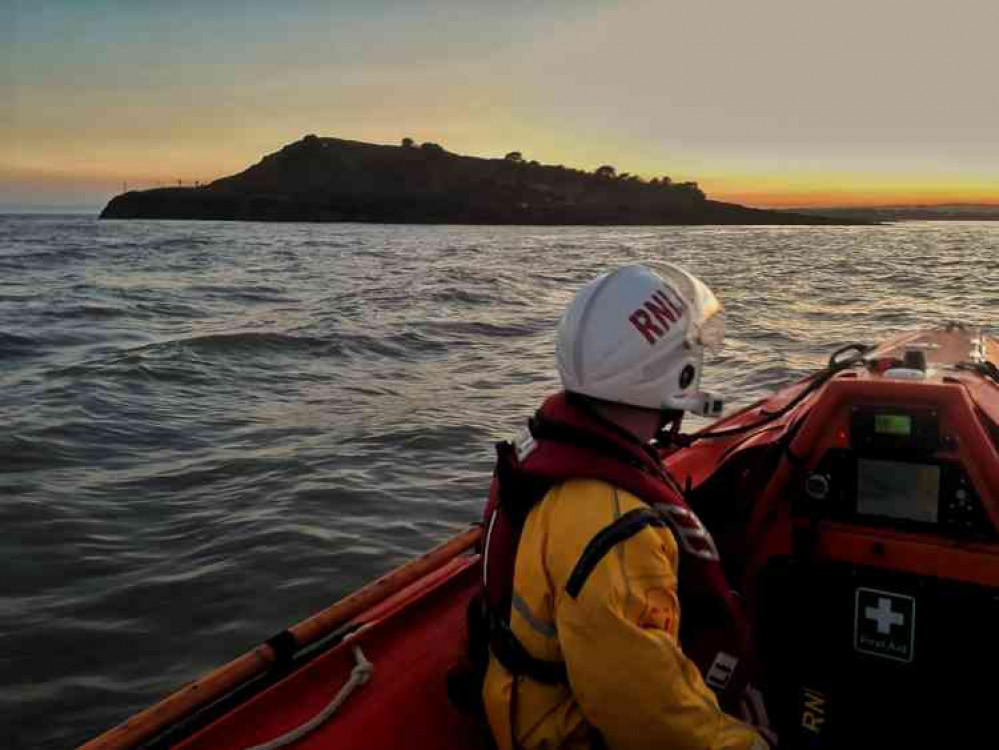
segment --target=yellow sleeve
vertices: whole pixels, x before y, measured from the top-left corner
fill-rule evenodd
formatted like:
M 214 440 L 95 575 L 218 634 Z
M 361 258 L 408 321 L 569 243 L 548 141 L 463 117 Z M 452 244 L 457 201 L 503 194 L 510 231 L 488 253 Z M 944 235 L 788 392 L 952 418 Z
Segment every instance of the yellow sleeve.
M 682 652 L 677 641 L 680 613 L 677 595 L 677 546 L 669 530 L 649 527 L 612 549 L 594 568 L 576 600 L 569 596 L 562 585 L 557 587 L 555 615 L 560 644 L 574 694 L 585 719 L 600 731 L 609 747 L 618 750 L 658 748 L 712 750 L 763 750 L 768 746 L 751 727 L 724 713 L 696 667 Z M 620 513 L 642 505 L 636 497 L 610 487 L 614 504 Z M 559 571 L 557 578 L 568 577 L 568 571 Z

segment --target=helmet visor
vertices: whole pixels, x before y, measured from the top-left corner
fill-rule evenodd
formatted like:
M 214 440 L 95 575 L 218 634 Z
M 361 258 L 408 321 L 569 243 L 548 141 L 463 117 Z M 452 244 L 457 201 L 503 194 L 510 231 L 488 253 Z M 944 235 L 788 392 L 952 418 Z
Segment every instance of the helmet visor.
M 718 354 L 722 348 L 725 337 L 725 315 L 723 309 L 719 308 L 717 311 L 705 320 L 699 327 L 697 333 L 697 342 L 702 346 L 713 354 Z
M 686 302 L 691 314 L 691 325 L 687 333 L 688 344 L 701 346 L 716 354 L 721 349 L 725 335 L 725 323 L 723 306 L 708 286 L 700 279 L 674 264 L 656 265 L 655 270 Z

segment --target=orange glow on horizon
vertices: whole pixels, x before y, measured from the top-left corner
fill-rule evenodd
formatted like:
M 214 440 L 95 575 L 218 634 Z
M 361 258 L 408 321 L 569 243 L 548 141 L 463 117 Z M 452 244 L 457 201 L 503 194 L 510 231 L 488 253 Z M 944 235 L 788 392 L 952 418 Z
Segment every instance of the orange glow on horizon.
M 885 206 L 922 206 L 962 204 L 999 205 L 999 185 L 979 179 L 950 176 L 940 179 L 918 176 L 879 175 L 867 174 L 805 176 L 791 173 L 786 175 L 772 174 L 756 177 L 749 175 L 709 178 L 699 184 L 711 199 L 764 208 L 864 207 Z
M 849 208 L 903 206 L 923 206 L 973 204 L 999 207 L 999 191 L 984 193 L 973 191 L 946 191 L 930 189 L 920 190 L 872 192 L 861 189 L 854 191 L 844 189 L 830 190 L 817 189 L 808 191 L 756 191 L 751 189 L 724 191 L 707 191 L 709 199 L 761 208 L 803 208 L 838 207 Z

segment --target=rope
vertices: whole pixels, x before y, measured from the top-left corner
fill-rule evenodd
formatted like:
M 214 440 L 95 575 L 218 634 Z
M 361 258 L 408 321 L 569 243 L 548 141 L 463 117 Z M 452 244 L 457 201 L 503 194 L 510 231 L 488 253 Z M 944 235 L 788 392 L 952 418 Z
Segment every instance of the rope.
M 355 645 L 352 650 L 356 662 L 348 680 L 327 706 L 318 714 L 300 726 L 266 743 L 247 748 L 247 750 L 278 750 L 296 741 L 317 728 L 335 714 L 355 690 L 369 681 L 374 672 L 374 665 L 367 660 L 360 647 Z

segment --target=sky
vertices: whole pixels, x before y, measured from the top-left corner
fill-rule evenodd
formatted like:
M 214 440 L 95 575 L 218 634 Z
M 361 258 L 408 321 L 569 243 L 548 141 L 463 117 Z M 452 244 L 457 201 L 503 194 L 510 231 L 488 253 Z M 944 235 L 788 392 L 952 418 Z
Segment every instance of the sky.
M 527 159 L 591 170 L 609 162 L 620 172 L 698 182 L 711 198 L 774 207 L 999 202 L 998 5 L 992 0 L 915 3 L 910 0 L 708 0 L 613 2 L 594 0 L 286 0 L 160 0 L 0 0 L 0 206 L 99 208 L 121 190 L 204 182 L 239 171 L 306 134 L 392 144 L 404 137 L 436 142 L 453 152 L 489 158 L 520 150 Z

